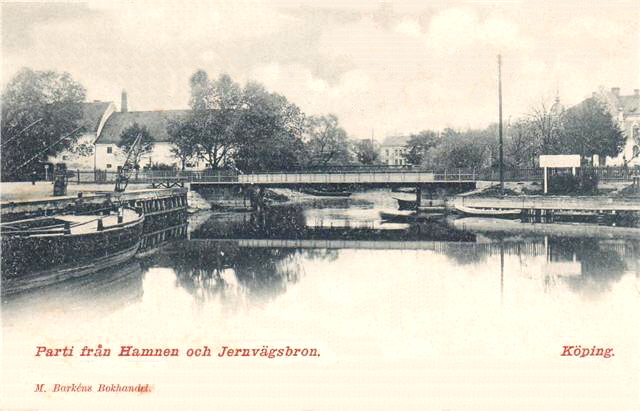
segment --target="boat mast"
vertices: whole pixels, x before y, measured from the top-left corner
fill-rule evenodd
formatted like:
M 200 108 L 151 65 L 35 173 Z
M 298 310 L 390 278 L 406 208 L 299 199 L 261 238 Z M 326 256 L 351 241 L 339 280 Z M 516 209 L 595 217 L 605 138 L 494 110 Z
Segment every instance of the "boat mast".
M 498 86 L 499 108 L 499 167 L 500 187 L 501 193 L 504 189 L 504 174 L 503 151 L 503 136 L 502 113 L 502 93 L 501 70 L 501 56 L 499 53 L 498 58 Z

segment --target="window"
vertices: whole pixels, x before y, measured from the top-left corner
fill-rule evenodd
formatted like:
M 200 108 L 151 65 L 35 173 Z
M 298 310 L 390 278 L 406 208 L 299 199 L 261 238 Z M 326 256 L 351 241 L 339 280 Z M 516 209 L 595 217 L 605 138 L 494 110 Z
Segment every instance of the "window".
M 633 156 L 634 158 L 640 156 L 640 146 L 636 145 L 634 145 L 633 148 Z
M 106 164 L 106 168 L 112 168 L 112 165 L 110 164 Z
M 68 160 L 68 156 L 67 155 L 63 155 L 62 158 L 63 162 L 65 160 Z
M 112 153 L 112 147 L 110 146 L 108 147 L 107 148 L 107 153 L 110 154 Z

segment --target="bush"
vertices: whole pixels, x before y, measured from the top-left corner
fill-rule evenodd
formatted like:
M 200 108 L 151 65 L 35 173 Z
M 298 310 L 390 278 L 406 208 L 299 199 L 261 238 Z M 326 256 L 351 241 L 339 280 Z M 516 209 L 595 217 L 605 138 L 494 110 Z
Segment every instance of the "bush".
M 594 172 L 590 171 L 585 171 L 575 176 L 571 174 L 557 175 L 548 176 L 548 194 L 573 195 L 592 195 L 597 194 L 598 178 Z
M 175 164 L 171 164 L 171 165 L 163 163 L 157 163 L 157 162 L 152 165 L 147 169 L 154 170 L 176 170 L 177 168 Z

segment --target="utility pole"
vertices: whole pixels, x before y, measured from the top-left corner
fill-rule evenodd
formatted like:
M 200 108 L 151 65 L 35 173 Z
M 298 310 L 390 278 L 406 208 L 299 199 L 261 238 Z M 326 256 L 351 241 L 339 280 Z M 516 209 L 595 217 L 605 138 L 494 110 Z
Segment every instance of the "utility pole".
M 498 58 L 498 85 L 499 107 L 499 165 L 500 187 L 501 192 L 505 191 L 504 190 L 504 174 L 503 151 L 503 136 L 502 113 L 502 93 L 501 70 L 501 56 L 499 53 Z

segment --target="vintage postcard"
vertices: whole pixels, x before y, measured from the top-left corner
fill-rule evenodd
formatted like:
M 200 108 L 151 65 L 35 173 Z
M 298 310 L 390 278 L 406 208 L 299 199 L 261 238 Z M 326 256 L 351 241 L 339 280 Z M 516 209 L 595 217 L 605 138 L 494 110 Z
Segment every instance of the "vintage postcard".
M 1 2 L 2 110 L 0 145 L 1 333 L 0 410 L 258 410 L 301 411 L 640 410 L 640 5 L 636 0 L 554 2 L 549 0 L 425 1 L 203 0 L 199 1 L 9 1 Z

